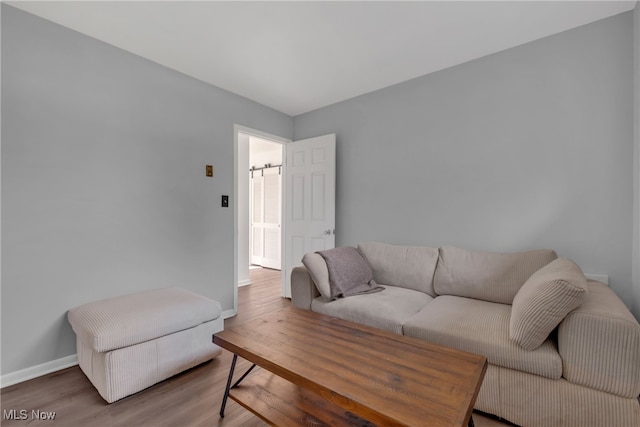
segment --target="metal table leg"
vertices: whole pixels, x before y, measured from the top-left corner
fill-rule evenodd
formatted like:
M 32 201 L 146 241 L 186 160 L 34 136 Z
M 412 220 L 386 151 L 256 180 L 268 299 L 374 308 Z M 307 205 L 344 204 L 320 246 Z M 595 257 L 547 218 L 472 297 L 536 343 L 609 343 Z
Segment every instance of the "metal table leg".
M 244 378 L 257 366 L 254 363 L 232 386 L 231 384 L 238 356 L 234 353 L 227 382 L 220 411 L 220 417 L 224 419 L 224 413 L 230 389 L 234 388 L 239 385 Z

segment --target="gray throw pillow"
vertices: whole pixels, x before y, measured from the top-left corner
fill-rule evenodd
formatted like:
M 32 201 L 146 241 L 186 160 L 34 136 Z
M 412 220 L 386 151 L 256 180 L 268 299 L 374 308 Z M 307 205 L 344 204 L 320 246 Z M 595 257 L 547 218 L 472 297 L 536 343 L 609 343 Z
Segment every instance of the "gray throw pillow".
M 325 259 L 329 274 L 330 294 L 331 299 L 350 296 L 359 294 L 377 292 L 382 290 L 373 279 L 373 272 L 369 263 L 357 248 L 353 247 L 341 247 L 317 252 Z

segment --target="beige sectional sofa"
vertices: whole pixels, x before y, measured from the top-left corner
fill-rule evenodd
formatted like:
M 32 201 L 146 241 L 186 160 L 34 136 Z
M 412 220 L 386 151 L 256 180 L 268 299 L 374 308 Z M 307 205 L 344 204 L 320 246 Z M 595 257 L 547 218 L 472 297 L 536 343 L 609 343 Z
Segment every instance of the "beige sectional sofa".
M 307 254 L 303 260 L 305 267 L 296 267 L 292 273 L 292 301 L 295 306 L 332 316 L 376 327 L 486 356 L 489 364 L 475 408 L 523 426 L 629 427 L 640 426 L 640 325 L 616 294 L 606 284 L 586 279 L 577 265 L 571 261 L 557 256 L 552 249 L 506 254 L 465 250 L 453 247 L 438 248 L 395 246 L 368 241 L 357 247 L 370 266 L 374 282 L 384 287 L 382 291 L 339 298 L 331 297 L 328 267 L 319 253 Z

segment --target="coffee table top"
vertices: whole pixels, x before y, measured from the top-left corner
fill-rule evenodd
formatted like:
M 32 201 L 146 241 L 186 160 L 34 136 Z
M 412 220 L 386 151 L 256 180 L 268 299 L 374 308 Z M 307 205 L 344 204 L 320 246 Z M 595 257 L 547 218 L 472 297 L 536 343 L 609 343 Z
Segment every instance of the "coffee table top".
M 214 342 L 224 348 L 305 389 L 309 390 L 365 419 L 380 425 L 396 425 L 465 426 L 469 420 L 487 365 L 485 357 L 453 349 L 308 311 L 292 307 L 283 309 L 228 329 L 215 335 Z

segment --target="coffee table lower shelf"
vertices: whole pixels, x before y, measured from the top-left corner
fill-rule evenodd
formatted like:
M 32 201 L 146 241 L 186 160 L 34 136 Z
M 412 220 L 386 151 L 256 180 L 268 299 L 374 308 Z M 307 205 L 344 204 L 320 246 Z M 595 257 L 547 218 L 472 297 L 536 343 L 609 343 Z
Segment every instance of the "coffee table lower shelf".
M 275 426 L 323 426 L 363 426 L 371 427 L 375 425 L 324 399 L 315 393 L 304 389 L 264 369 L 256 369 L 237 386 L 229 390 L 229 397 L 269 424 Z

